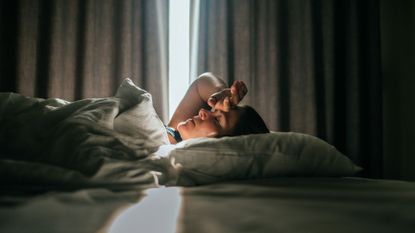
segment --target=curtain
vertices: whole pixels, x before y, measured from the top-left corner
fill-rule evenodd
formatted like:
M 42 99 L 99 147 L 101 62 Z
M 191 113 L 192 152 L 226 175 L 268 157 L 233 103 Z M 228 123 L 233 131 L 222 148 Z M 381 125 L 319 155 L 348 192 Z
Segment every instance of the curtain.
M 168 102 L 167 81 L 167 36 L 168 4 L 167 0 L 21 0 L 17 1 L 0 1 L 0 92 L 9 91 L 18 92 L 24 95 L 46 98 L 51 97 L 57 97 L 69 100 L 74 100 L 90 97 L 104 97 L 113 95 L 121 81 L 125 78 L 130 78 L 138 85 L 153 94 L 153 100 L 156 110 L 163 120 L 167 121 Z
M 384 160 L 385 176 L 389 178 L 410 180 L 415 181 L 415 149 L 414 145 L 415 131 L 415 80 L 414 76 L 415 58 L 415 1 L 410 0 L 392 1 L 382 0 L 381 2 L 381 39 L 382 61 L 382 74 L 384 82 L 383 88 L 384 124 Z
M 271 130 L 300 132 L 314 135 L 329 142 L 363 168 L 362 177 L 382 178 L 382 83 L 380 61 L 379 1 L 293 0 L 206 0 L 200 1 L 198 25 L 197 47 L 197 55 L 191 58 L 197 60 L 194 73 L 210 71 L 227 80 L 229 84 L 236 79 L 246 81 L 249 91 L 244 103 L 252 106 L 261 114 Z

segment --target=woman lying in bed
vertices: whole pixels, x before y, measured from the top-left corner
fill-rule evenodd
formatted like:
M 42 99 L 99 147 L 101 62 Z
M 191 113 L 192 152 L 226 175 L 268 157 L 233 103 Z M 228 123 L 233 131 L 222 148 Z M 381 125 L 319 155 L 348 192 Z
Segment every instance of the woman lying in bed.
M 224 81 L 210 73 L 205 73 L 192 83 L 174 113 L 169 123 L 166 127 L 169 137 L 170 142 L 173 144 L 185 139 L 201 137 L 211 137 L 234 136 L 248 134 L 268 133 L 269 131 L 263 120 L 257 112 L 251 106 L 238 106 L 239 102 L 244 98 L 248 91 L 244 82 L 240 81 L 235 81 L 229 89 Z

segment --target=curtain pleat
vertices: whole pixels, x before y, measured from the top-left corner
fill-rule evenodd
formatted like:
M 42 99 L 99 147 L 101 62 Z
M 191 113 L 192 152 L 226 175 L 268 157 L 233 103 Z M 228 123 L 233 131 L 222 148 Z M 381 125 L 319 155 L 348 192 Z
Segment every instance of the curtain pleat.
M 380 58 L 379 5 L 378 1 L 346 1 L 324 0 L 305 1 L 301 0 L 205 0 L 200 4 L 198 64 L 196 73 L 210 71 L 227 80 L 230 85 L 234 79 L 244 80 L 248 85 L 249 92 L 243 103 L 251 105 L 261 114 L 271 130 L 303 132 L 317 136 L 333 144 L 355 162 L 365 168 L 362 175 L 372 177 L 382 177 L 382 81 L 380 73 Z
M 45 98 L 52 97 L 57 97 L 69 100 L 74 100 L 91 97 L 104 97 L 113 95 L 121 81 L 125 78 L 130 78 L 143 88 L 153 94 L 153 100 L 156 110 L 163 120 L 167 121 L 167 40 L 168 0 L 24 0 L 11 2 L 4 1 L 0 2 L 1 52 L 0 77 L 1 91 L 14 91 L 25 95 Z

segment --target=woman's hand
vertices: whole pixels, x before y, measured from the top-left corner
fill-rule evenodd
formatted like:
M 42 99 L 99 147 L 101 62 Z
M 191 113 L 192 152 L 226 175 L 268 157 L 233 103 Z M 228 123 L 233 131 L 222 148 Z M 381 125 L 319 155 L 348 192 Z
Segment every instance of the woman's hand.
M 223 90 L 215 93 L 211 95 L 207 102 L 209 106 L 213 108 L 214 109 L 220 110 L 225 112 L 229 112 L 232 107 L 237 105 L 244 97 L 247 94 L 248 90 L 245 83 L 242 81 L 237 80 L 236 79 L 230 88 L 223 89 Z

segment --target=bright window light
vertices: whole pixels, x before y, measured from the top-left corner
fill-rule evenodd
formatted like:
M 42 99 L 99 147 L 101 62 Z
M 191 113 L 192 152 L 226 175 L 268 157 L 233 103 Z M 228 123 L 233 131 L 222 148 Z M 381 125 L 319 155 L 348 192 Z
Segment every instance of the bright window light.
M 169 119 L 171 118 L 177 106 L 187 90 L 189 83 L 190 49 L 190 0 L 170 0 L 169 5 Z

